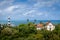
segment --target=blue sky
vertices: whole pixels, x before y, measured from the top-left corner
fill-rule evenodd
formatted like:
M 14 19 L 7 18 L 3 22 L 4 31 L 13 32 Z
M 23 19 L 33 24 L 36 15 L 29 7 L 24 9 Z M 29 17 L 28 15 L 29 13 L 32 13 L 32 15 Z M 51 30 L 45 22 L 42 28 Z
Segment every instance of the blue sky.
M 24 20 L 28 19 L 33 20 L 35 19 L 40 20 L 60 20 L 60 0 L 0 0 L 0 20 L 7 20 L 8 16 L 10 16 L 11 20 Z

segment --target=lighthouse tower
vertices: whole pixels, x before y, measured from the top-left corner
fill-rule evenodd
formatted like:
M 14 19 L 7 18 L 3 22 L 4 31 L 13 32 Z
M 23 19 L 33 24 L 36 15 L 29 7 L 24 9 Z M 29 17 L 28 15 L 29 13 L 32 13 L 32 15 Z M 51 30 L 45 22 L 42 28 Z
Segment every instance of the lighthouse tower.
M 8 18 L 8 26 L 10 26 L 11 25 L 10 20 L 10 15 Z

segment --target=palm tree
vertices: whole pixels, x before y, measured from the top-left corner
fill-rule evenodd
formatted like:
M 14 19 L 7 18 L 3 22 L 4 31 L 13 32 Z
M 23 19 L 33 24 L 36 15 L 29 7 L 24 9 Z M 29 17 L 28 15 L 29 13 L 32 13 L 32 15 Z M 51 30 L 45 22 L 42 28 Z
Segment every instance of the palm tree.
M 27 22 L 29 22 L 29 19 L 27 19 Z
M 37 20 L 35 18 L 34 20 L 34 24 L 35 24 Z

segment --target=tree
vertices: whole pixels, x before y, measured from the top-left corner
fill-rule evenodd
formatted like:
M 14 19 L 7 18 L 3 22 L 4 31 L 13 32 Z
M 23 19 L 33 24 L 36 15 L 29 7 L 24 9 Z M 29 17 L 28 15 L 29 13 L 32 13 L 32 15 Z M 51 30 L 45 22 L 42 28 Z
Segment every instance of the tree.
M 29 22 L 29 19 L 27 19 L 27 22 Z
M 35 18 L 34 23 L 35 24 L 37 20 Z

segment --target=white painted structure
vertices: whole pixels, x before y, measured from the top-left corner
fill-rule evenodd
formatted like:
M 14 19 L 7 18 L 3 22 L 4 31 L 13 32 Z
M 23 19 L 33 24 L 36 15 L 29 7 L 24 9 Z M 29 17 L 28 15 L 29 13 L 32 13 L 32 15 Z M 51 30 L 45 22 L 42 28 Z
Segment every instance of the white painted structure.
M 43 28 L 43 24 L 39 23 L 41 24 L 37 24 L 37 28 L 36 26 L 37 30 L 42 30 Z
M 41 30 L 43 28 L 38 28 L 37 26 L 37 30 Z
M 45 26 L 47 30 L 52 31 L 56 28 L 55 27 L 52 23 L 49 23 Z
M 8 26 L 10 26 L 11 25 L 10 20 L 10 15 L 8 18 Z

